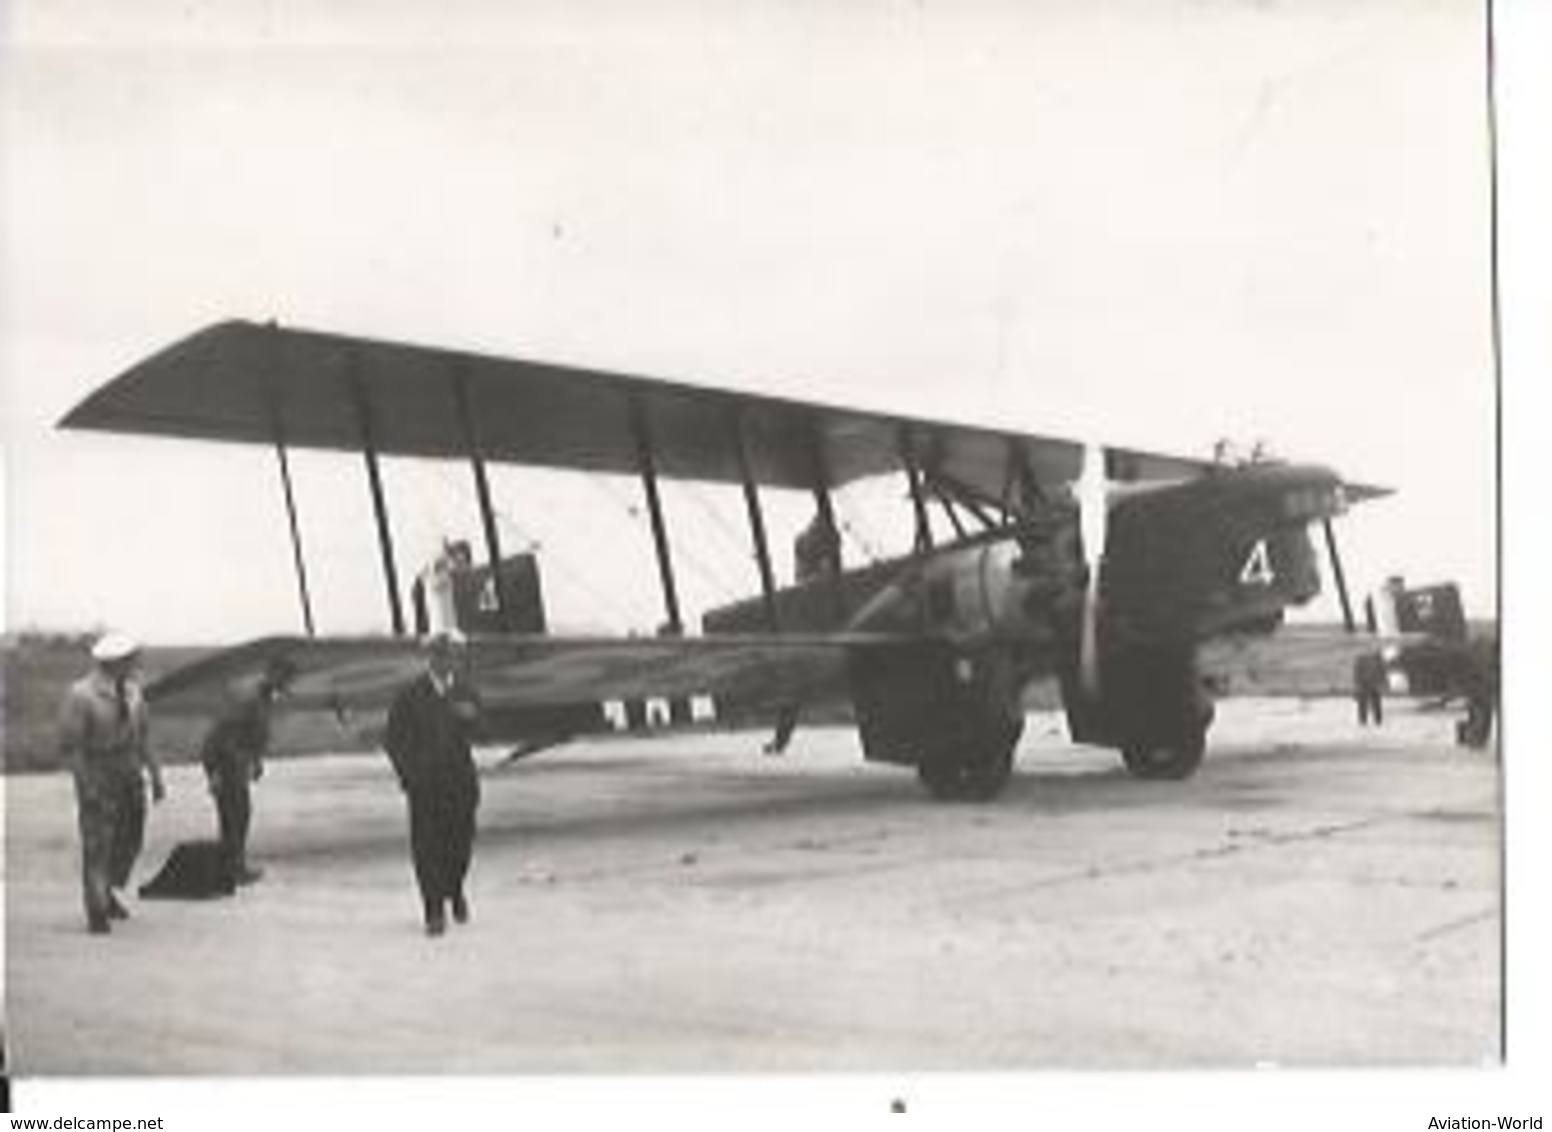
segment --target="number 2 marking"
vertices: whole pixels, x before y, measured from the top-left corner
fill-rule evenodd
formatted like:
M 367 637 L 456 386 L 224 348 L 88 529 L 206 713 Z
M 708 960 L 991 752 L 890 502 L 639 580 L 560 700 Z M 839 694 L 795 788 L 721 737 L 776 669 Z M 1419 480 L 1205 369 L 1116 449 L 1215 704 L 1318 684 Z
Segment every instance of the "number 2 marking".
M 1275 582 L 1276 576 L 1272 566 L 1266 539 L 1260 539 L 1252 548 L 1239 573 L 1239 580 L 1242 585 L 1251 586 L 1270 586 Z

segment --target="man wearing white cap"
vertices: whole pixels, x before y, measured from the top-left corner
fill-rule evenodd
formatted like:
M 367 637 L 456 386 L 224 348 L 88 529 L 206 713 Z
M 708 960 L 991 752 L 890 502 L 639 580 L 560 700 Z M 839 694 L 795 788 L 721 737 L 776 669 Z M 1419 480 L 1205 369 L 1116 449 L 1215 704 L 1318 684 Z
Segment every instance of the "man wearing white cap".
M 125 887 L 143 842 L 146 809 L 144 771 L 149 773 L 153 798 L 159 803 L 165 794 L 160 769 L 147 743 L 148 716 L 143 696 L 134 674 L 141 648 L 134 640 L 121 633 L 106 633 L 92 646 L 93 671 L 69 687 L 61 710 L 60 751 L 74 777 L 82 851 L 83 896 L 89 932 L 107 934 L 112 919 L 127 919 L 128 913 L 113 891 Z

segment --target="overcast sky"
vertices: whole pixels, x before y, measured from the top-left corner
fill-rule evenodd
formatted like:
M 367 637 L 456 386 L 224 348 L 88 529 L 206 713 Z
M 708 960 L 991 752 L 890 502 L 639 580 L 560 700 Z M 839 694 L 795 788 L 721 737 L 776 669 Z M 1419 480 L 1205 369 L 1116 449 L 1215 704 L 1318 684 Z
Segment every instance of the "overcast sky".
M 554 360 L 1202 455 L 1224 436 L 1399 489 L 1341 524 L 1350 579 L 1361 590 L 1398 571 L 1419 582 L 1458 579 L 1474 612 L 1495 603 L 1493 397 L 1489 331 L 1487 181 L 1481 5 L 1441 0 L 1128 3 L 512 3 L 458 6 L 335 3 L 139 4 L 11 3 L 4 82 L 3 362 L 8 501 L 8 621 L 13 628 L 117 625 L 154 640 L 225 640 L 298 625 L 274 456 L 263 450 L 58 432 L 53 423 L 81 397 L 149 353 L 210 322 L 230 316 Z M 659 614 L 649 543 L 631 483 L 502 470 L 496 485 L 509 545 L 538 541 L 556 620 L 601 627 L 650 624 Z M 296 473 L 322 629 L 358 630 L 386 624 L 366 491 L 357 459 L 301 453 Z M 668 499 L 692 606 L 755 589 L 736 496 L 677 487 Z M 406 574 L 445 532 L 478 536 L 467 468 L 392 463 L 388 485 Z M 894 487 L 850 502 L 851 555 L 888 540 L 904 509 Z M 784 546 L 801 508 L 776 504 L 776 546 Z

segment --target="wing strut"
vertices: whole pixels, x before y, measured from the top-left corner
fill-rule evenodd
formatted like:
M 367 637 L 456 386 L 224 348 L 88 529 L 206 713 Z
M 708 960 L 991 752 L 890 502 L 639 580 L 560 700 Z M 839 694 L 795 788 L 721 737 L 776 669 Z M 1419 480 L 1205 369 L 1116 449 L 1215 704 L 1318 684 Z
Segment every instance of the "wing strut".
M 845 607 L 842 577 L 843 565 L 840 529 L 836 521 L 829 484 L 829 473 L 818 438 L 818 424 L 816 420 L 810 435 L 810 457 L 814 482 L 813 491 L 818 522 L 824 530 L 826 557 L 825 565 L 832 614 L 838 627 L 844 621 Z
M 635 445 L 639 472 L 648 509 L 665 609 L 667 634 L 675 636 L 683 635 L 683 625 L 671 555 L 659 494 L 654 449 L 650 425 L 645 409 L 638 397 L 632 396 L 629 403 L 629 420 Z
M 402 637 L 405 633 L 405 621 L 399 587 L 392 535 L 382 484 L 377 452 L 375 445 L 370 404 L 364 387 L 356 374 L 351 384 L 357 413 L 364 458 L 375 517 L 385 585 L 392 621 L 394 635 Z
M 287 450 L 277 416 L 274 448 L 276 453 L 288 520 L 292 550 L 304 627 L 308 637 L 316 635 L 315 624 L 312 610 L 309 585 L 302 545 Z
M 749 462 L 743 420 L 739 407 L 735 404 L 728 408 L 728 423 L 741 478 L 743 493 L 760 576 L 769 629 L 774 633 L 778 628 L 778 618 L 775 594 L 775 586 L 766 533 L 757 487 L 754 482 Z
M 1008 437 L 1010 472 L 1015 478 L 1020 498 L 1020 505 L 1025 514 L 1034 514 L 1045 500 L 1045 494 L 1028 460 L 1028 453 L 1015 438 Z M 1008 517 L 1012 521 L 1011 512 Z
M 1325 541 L 1333 572 L 1333 577 L 1342 609 L 1344 625 L 1348 633 L 1355 633 L 1356 624 L 1351 605 L 1348 589 L 1331 519 L 1327 517 L 1322 520 Z
M 929 486 L 933 494 L 940 499 L 962 537 L 963 525 L 955 513 L 956 508 L 965 510 L 978 522 L 984 531 L 993 531 L 1006 524 L 995 520 L 977 498 L 959 482 L 941 473 L 930 476 Z M 1005 500 L 1000 506 L 1006 513 L 1007 507 Z
M 669 542 L 658 487 L 654 445 L 647 410 L 639 397 L 632 395 L 628 401 L 628 416 L 636 451 L 638 467 L 648 508 L 665 608 L 666 622 L 662 630 L 666 635 L 678 637 L 683 635 L 683 624 Z M 691 701 L 684 697 L 671 697 L 668 703 L 670 718 L 675 724 L 689 724 L 693 718 Z
M 275 379 L 278 368 L 280 344 L 277 325 L 273 321 L 267 324 L 268 333 L 264 339 L 264 358 L 267 365 L 266 372 L 271 432 L 287 515 L 292 554 L 304 627 L 308 637 L 316 635 L 309 585 L 291 474 L 283 419 Z
M 943 513 L 948 517 L 950 524 L 954 530 L 956 538 L 962 540 L 969 536 L 953 501 L 948 495 L 939 494 L 938 499 Z
M 933 549 L 933 539 L 923 487 L 923 476 L 915 457 L 908 428 L 902 426 L 899 439 L 899 451 L 904 464 L 915 517 L 915 531 L 914 548 L 918 553 Z
M 454 376 L 453 385 L 460 425 L 471 463 L 487 555 L 491 570 L 491 584 L 495 595 L 499 620 L 504 627 L 511 627 L 512 619 L 501 567 L 502 556 L 487 472 L 480 445 L 466 372 L 460 369 Z

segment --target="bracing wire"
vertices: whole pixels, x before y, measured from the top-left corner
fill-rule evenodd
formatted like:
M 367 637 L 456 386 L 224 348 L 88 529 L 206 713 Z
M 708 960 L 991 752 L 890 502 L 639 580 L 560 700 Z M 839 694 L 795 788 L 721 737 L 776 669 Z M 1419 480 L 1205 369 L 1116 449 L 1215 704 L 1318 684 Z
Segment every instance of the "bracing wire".
M 614 596 L 588 580 L 586 574 L 556 550 L 553 545 L 548 545 L 543 552 L 559 567 L 556 576 L 560 581 L 571 586 L 592 604 L 605 610 L 608 614 L 627 624 L 635 618 L 635 614 Z M 531 549 L 535 550 L 545 545 L 538 540 L 531 539 L 509 514 L 498 508 L 495 513 L 498 524 L 504 529 L 516 534 Z
M 734 552 L 741 560 L 747 556 L 748 551 L 747 540 L 733 526 L 701 493 L 694 484 L 685 483 L 681 494 L 691 499 L 704 516 L 710 520 L 713 526 L 725 539 Z
M 546 557 L 559 568 L 555 575 L 559 581 L 570 586 L 590 604 L 603 610 L 607 615 L 627 624 L 635 619 L 636 614 L 614 596 L 589 581 L 585 573 L 552 545 L 547 545 L 519 523 L 509 511 L 499 506 L 493 506 L 492 510 L 498 525 L 505 534 L 512 536 L 529 553 L 544 547 Z M 473 489 L 470 484 L 457 477 L 451 468 L 433 465 L 437 478 L 462 499 L 465 504 L 472 502 Z
M 618 599 L 587 580 L 586 574 L 551 544 L 547 545 L 518 523 L 507 510 L 495 505 L 493 512 L 504 533 L 514 536 L 530 552 L 544 545 L 546 554 L 560 569 L 558 576 L 590 600 L 629 622 L 634 616 Z M 729 582 L 725 573 L 679 542 L 674 548 L 675 562 L 682 562 L 699 581 L 723 601 L 738 601 L 748 596 L 745 588 Z M 585 478 L 632 521 L 643 524 L 647 521 L 645 507 L 603 476 L 589 473 Z M 726 519 L 699 495 L 692 490 L 685 493 L 727 541 L 736 548 L 741 560 L 745 556 L 742 541 Z M 435 476 L 467 503 L 472 499 L 473 488 L 448 467 L 432 465 Z M 439 517 L 440 508 L 426 508 L 423 485 L 415 485 L 416 494 L 422 496 L 422 512 L 434 521 Z
M 841 531 L 865 557 L 871 566 L 881 561 L 881 555 L 874 544 L 858 530 L 859 524 L 849 502 L 840 496 L 837 500 L 839 513 L 839 526 Z
M 738 587 L 730 585 L 720 573 L 705 563 L 698 555 L 680 543 L 674 546 L 673 551 L 675 562 L 681 561 L 706 585 L 726 601 L 738 600 L 742 596 Z M 589 480 L 620 507 L 634 521 L 645 523 L 646 519 L 642 505 L 624 496 L 620 490 L 600 476 L 592 475 Z

